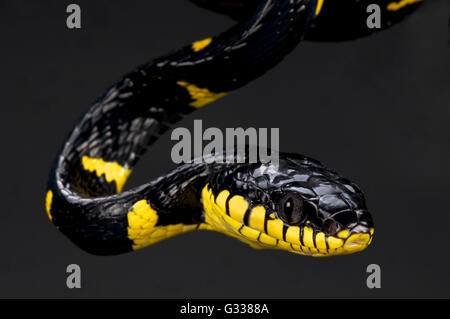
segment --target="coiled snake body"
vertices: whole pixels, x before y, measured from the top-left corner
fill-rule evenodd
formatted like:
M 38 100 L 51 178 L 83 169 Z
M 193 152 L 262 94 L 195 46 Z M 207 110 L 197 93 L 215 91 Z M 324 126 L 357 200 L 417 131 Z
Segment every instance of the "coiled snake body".
M 356 185 L 313 159 L 300 155 L 281 153 L 279 167 L 261 163 L 217 163 L 195 162 L 183 164 L 167 174 L 145 185 L 123 192 L 125 181 L 147 147 L 183 116 L 218 99 L 262 75 L 296 47 L 302 38 L 318 41 L 339 41 L 357 38 L 374 32 L 366 27 L 366 7 L 373 2 L 379 4 L 382 10 L 382 28 L 388 27 L 416 8 L 420 1 L 344 0 L 229 0 L 225 1 L 193 0 L 198 5 L 230 16 L 238 21 L 237 25 L 217 37 L 201 40 L 137 68 L 115 84 L 93 105 L 76 126 L 63 146 L 51 172 L 46 197 L 46 209 L 49 217 L 57 228 L 81 248 L 92 254 L 111 255 L 133 251 L 181 233 L 201 229 L 218 231 L 239 239 L 255 248 L 275 248 L 306 255 L 325 256 L 352 253 L 366 248 L 372 242 L 374 227 L 363 195 Z

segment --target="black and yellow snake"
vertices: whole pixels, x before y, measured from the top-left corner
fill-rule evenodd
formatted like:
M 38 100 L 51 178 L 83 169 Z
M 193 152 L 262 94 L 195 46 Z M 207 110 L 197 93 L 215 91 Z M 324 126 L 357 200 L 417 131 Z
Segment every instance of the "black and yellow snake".
M 122 192 L 126 180 L 146 148 L 183 116 L 204 106 L 259 77 L 282 60 L 302 39 L 318 41 L 339 41 L 357 38 L 374 32 L 366 26 L 368 4 L 376 3 L 381 7 L 382 29 L 390 26 L 414 10 L 422 1 L 414 0 L 191 0 L 200 6 L 226 14 L 239 22 L 234 27 L 219 36 L 195 42 L 175 52 L 137 68 L 112 86 L 87 112 L 68 137 L 51 171 L 46 198 L 46 212 L 56 227 L 82 249 L 92 254 L 111 255 L 136 250 L 181 233 L 201 229 L 218 231 L 239 239 L 255 248 L 275 248 L 306 255 L 327 256 L 351 253 L 364 249 L 372 242 L 374 230 L 372 218 L 367 209 L 363 194 L 356 185 L 313 159 L 300 155 L 281 153 L 279 167 L 261 163 L 217 163 L 195 162 L 183 164 L 167 174 L 142 186 Z

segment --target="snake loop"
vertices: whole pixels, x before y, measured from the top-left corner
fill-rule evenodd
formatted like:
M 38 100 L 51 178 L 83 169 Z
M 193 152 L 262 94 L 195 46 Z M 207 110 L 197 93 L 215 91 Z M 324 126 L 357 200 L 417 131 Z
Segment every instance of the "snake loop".
M 367 209 L 363 194 L 355 184 L 313 159 L 301 155 L 281 153 L 277 170 L 269 163 L 213 163 L 197 162 L 182 164 L 167 174 L 142 186 L 122 192 L 125 183 L 139 159 L 153 142 L 184 116 L 230 93 L 262 75 L 277 64 L 298 45 L 302 38 L 315 41 L 346 40 L 372 33 L 361 23 L 366 1 L 342 0 L 338 1 L 308 0 L 192 0 L 202 7 L 226 14 L 239 22 L 221 35 L 195 42 L 175 52 L 138 67 L 113 85 L 86 113 L 67 139 L 51 170 L 46 198 L 46 211 L 53 224 L 79 247 L 92 254 L 105 255 L 119 254 L 139 249 L 181 233 L 197 230 L 214 230 L 236 238 L 256 248 L 276 248 L 304 255 L 327 256 L 352 253 L 366 248 L 372 241 L 374 232 L 373 221 Z M 380 1 L 383 9 L 383 28 L 398 21 L 418 5 L 416 1 Z M 338 27 L 336 20 L 347 21 Z

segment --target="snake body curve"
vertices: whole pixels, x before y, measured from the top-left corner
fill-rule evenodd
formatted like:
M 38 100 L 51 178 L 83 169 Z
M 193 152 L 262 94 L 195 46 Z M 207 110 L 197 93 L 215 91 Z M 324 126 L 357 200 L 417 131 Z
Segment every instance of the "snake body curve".
M 219 36 L 195 42 L 175 52 L 138 67 L 113 85 L 89 110 L 75 127 L 64 144 L 51 171 L 46 196 L 46 210 L 49 218 L 58 229 L 78 246 L 89 253 L 100 255 L 114 255 L 136 250 L 181 233 L 201 229 L 218 231 L 238 239 L 256 248 L 274 248 L 310 256 L 328 256 L 352 253 L 365 249 L 373 240 L 374 228 L 363 194 L 355 184 L 311 158 L 301 155 L 281 153 L 279 167 L 261 163 L 216 163 L 194 162 L 181 165 L 165 175 L 142 186 L 123 192 L 123 187 L 132 170 L 149 145 L 184 116 L 216 100 L 254 80 L 276 65 L 304 39 L 316 41 L 339 41 L 353 39 L 370 33 L 361 17 L 368 3 L 379 3 L 383 13 L 382 28 L 388 27 L 414 10 L 421 1 L 287 0 L 229 0 L 225 1 L 191 0 L 202 7 L 225 14 L 238 21 L 237 25 Z M 336 26 L 335 21 L 346 21 Z

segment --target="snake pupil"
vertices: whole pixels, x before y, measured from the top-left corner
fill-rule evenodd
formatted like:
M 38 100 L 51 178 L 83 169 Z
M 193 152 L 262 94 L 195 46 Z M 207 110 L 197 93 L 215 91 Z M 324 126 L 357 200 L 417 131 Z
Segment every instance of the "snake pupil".
M 284 209 L 286 214 L 291 215 L 293 210 L 293 206 L 292 199 L 288 199 L 290 200 L 286 201 Z

